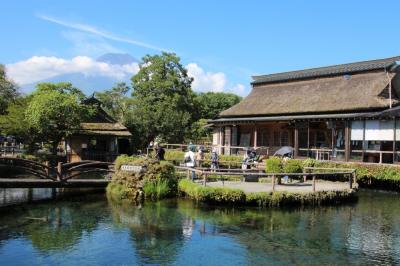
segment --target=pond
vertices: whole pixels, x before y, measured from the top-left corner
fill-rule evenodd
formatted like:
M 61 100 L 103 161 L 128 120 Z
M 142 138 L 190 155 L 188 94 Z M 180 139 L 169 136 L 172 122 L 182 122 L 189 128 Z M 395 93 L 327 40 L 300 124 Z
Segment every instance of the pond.
M 249 208 L 215 207 L 197 204 L 187 200 L 168 200 L 155 203 L 146 203 L 142 207 L 122 206 L 108 201 L 104 194 L 93 194 L 61 200 L 25 204 L 1 209 L 0 215 L 0 265 L 141 265 L 145 264 L 158 265 L 261 265 L 272 264 L 277 265 L 328 264 L 333 265 L 356 264 L 400 264 L 400 194 L 366 191 L 360 191 L 358 202 L 344 206 L 298 209 L 272 210 Z

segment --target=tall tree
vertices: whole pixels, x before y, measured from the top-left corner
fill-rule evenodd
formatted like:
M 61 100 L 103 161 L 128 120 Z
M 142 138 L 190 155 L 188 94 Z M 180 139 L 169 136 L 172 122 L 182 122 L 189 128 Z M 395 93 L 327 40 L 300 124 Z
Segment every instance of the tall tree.
M 198 113 L 199 118 L 212 119 L 216 118 L 219 114 L 221 112 L 240 102 L 242 98 L 237 95 L 232 93 L 216 92 L 208 92 L 206 93 L 201 93 L 196 96 L 196 100 L 199 104 L 199 108 Z
M 158 136 L 164 140 L 170 142 L 181 142 L 184 138 L 185 132 L 190 126 L 193 120 L 194 100 L 195 95 L 191 89 L 192 78 L 187 75 L 187 70 L 180 64 L 180 58 L 174 54 L 165 52 L 160 55 L 146 56 L 141 60 L 139 72 L 132 78 L 133 95 L 135 102 L 135 110 L 130 121 L 130 128 L 135 131 L 135 135 L 141 137 L 142 146 Z
M 81 122 L 89 118 L 93 114 L 94 110 L 90 107 L 81 103 L 85 95 L 78 89 L 73 87 L 71 83 L 42 83 L 37 85 L 37 90 L 32 94 L 32 98 L 27 107 L 25 114 L 25 121 L 27 122 L 27 126 L 35 130 L 43 141 L 51 144 L 53 148 L 52 152 L 55 154 L 58 143 L 62 140 L 78 130 Z
M 5 67 L 4 66 L 0 64 L 0 115 L 5 113 L 9 103 L 13 101 L 17 98 L 18 94 L 17 88 L 16 84 L 9 79 L 6 75 Z
M 122 82 L 121 83 L 117 83 L 114 87 L 108 90 L 102 92 L 98 92 L 94 95 L 102 102 L 102 106 L 106 112 L 116 120 L 123 123 L 127 115 L 132 109 L 133 105 L 133 99 L 128 96 L 129 90 L 130 92 L 130 87 L 126 83 Z

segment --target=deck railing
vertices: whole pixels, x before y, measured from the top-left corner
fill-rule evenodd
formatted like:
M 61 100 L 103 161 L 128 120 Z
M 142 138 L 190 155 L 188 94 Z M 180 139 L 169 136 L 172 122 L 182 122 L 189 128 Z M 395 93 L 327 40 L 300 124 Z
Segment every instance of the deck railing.
M 189 180 L 191 172 L 195 172 L 198 177 L 202 180 L 203 186 L 206 186 L 208 180 L 208 176 L 213 175 L 219 176 L 224 185 L 224 180 L 223 176 L 246 176 L 267 177 L 271 177 L 272 191 L 276 191 L 275 190 L 276 183 L 280 184 L 280 179 L 285 176 L 287 176 L 290 178 L 297 178 L 301 180 L 301 182 L 305 182 L 308 178 L 312 178 L 312 192 L 316 191 L 317 178 L 324 179 L 327 177 L 336 177 L 341 176 L 348 179 L 349 188 L 352 189 L 354 185 L 357 181 L 355 169 L 341 168 L 326 168 L 306 167 L 304 173 L 266 173 L 262 171 L 253 169 L 241 170 L 243 169 L 218 169 L 214 170 L 209 168 L 195 168 L 180 166 L 175 166 L 176 171 L 182 174 L 182 173 L 186 175 Z M 320 172 L 322 171 L 329 171 L 327 172 Z

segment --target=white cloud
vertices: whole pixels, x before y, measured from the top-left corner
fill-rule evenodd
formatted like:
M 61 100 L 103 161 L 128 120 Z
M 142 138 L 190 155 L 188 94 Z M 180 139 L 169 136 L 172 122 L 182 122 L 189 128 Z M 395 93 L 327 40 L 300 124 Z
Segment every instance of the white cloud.
M 223 72 L 206 72 L 199 66 L 195 63 L 191 63 L 186 66 L 188 71 L 188 75 L 194 79 L 192 84 L 192 88 L 196 91 L 203 92 L 209 91 L 218 92 L 230 92 L 241 95 L 245 95 L 245 86 L 241 84 L 230 85 L 226 76 Z
M 134 45 L 143 47 L 154 50 L 161 51 L 169 51 L 169 50 L 156 46 L 143 42 L 131 39 L 126 37 L 122 37 L 112 33 L 99 29 L 94 26 L 86 24 L 77 23 L 65 21 L 60 19 L 44 15 L 37 15 L 37 17 L 43 20 L 50 22 L 69 28 L 97 35 L 110 40 L 127 43 Z
M 122 80 L 127 78 L 138 72 L 139 68 L 138 64 L 134 63 L 125 65 L 113 65 L 102 62 L 98 62 L 91 58 L 86 56 L 78 56 L 71 59 L 66 59 L 54 57 L 38 56 L 34 56 L 26 60 L 17 62 L 6 66 L 8 76 L 12 78 L 17 84 L 22 85 L 29 84 L 64 74 L 75 73 L 82 73 L 87 76 L 103 76 L 110 77 Z

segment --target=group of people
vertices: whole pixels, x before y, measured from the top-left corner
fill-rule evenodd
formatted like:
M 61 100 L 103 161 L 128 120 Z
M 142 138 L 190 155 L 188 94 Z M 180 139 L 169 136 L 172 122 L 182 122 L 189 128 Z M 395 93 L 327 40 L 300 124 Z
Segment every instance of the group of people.
M 184 158 L 184 163 L 186 167 L 194 168 L 195 167 L 202 167 L 205 157 L 204 151 L 201 147 L 196 150 L 196 146 L 191 143 L 188 146 L 188 151 L 185 153 Z M 218 160 L 219 160 L 217 151 L 213 148 L 211 155 L 211 169 L 216 170 L 218 167 Z M 192 181 L 196 176 L 195 171 L 192 171 L 192 177 L 191 175 Z

